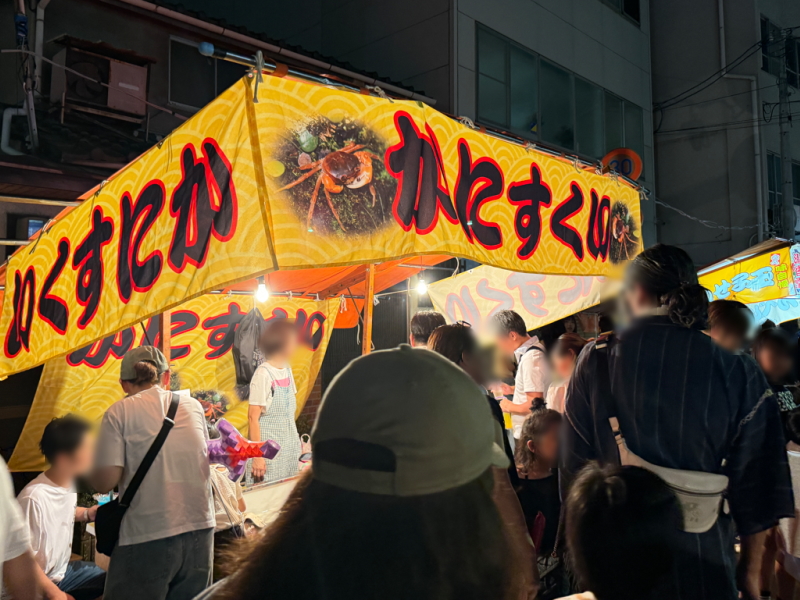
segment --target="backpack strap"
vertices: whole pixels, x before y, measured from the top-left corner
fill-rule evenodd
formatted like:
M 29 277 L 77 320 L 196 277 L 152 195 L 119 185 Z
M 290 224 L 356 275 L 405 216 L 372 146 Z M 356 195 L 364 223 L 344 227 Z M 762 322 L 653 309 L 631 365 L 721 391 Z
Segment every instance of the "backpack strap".
M 618 412 L 615 398 L 611 386 L 610 372 L 609 349 L 610 344 L 613 339 L 613 333 L 606 333 L 597 338 L 595 345 L 597 364 L 596 382 L 600 400 L 604 405 L 609 416 L 608 419 L 611 430 L 619 449 L 623 448 L 624 440 L 617 416 Z
M 144 478 L 155 460 L 163 445 L 169 433 L 175 424 L 174 420 L 178 409 L 180 398 L 178 394 L 171 392 L 171 401 L 161 428 L 144 457 L 120 501 L 120 506 L 129 507 Z

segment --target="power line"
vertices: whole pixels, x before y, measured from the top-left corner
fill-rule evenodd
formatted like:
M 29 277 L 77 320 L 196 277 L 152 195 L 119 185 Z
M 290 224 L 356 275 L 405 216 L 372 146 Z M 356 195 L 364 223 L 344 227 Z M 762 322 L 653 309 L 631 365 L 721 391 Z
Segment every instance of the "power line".
M 680 108 L 685 108 L 728 98 L 740 95 L 751 94 L 753 90 L 746 90 L 746 91 L 729 94 L 695 102 L 694 103 L 686 104 L 681 105 Z M 756 91 L 760 91 L 779 86 L 777 83 L 757 88 L 756 87 Z
M 662 111 L 688 99 L 704 90 L 724 76 L 726 72 L 738 66 L 753 55 L 759 50 L 783 40 L 779 39 L 769 41 L 765 46 L 764 41 L 758 41 L 749 47 L 735 59 L 700 82 L 678 94 L 670 98 L 654 104 L 654 108 Z M 800 25 L 788 28 L 784 28 L 783 31 L 791 31 L 800 28 Z
M 700 82 L 678 94 L 672 97 L 657 103 L 654 106 L 659 109 L 666 109 L 698 93 L 710 85 L 723 76 L 725 72 L 733 68 L 757 52 L 763 44 L 759 41 L 749 47 L 735 59 L 722 68 L 716 71 Z
M 759 123 L 763 119 L 743 119 L 745 120 L 732 121 L 708 125 L 705 125 L 668 130 L 654 133 L 663 135 L 664 134 L 706 130 L 719 129 L 735 129 L 752 126 L 755 123 Z M 800 112 L 798 113 L 790 113 L 788 117 L 800 117 Z M 764 125 L 772 124 L 769 120 Z
M 757 228 L 759 224 L 744 226 L 726 226 L 711 220 L 699 218 L 689 214 L 682 210 L 654 197 L 654 202 L 658 205 L 663 206 L 672 210 L 684 217 L 711 229 L 730 230 L 747 230 Z

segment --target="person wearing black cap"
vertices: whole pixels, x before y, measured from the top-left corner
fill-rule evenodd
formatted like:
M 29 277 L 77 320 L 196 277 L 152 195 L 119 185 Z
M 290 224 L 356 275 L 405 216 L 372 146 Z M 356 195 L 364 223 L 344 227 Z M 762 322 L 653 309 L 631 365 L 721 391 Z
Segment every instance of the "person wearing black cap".
M 518 570 L 499 515 L 491 499 L 492 467 L 508 467 L 508 459 L 495 441 L 493 422 L 483 392 L 462 370 L 438 354 L 404 345 L 396 349 L 374 352 L 351 362 L 331 383 L 324 396 L 312 434 L 313 468 L 304 473 L 275 523 L 251 547 L 242 550 L 235 573 L 200 597 L 204 599 L 269 600 L 351 600 L 360 598 L 462 600 L 513 600 L 521 597 Z
M 179 396 L 173 426 L 136 492 L 122 521 L 118 544 L 114 550 L 106 580 L 104 600 L 185 600 L 204 590 L 211 581 L 213 536 L 215 517 L 212 502 L 207 447 L 208 434 L 201 404 L 189 396 Z M 121 361 L 120 383 L 127 396 L 110 406 L 102 420 L 96 452 L 93 486 L 98 492 L 107 492 L 118 486 L 122 498 L 173 406 L 174 396 L 168 389 L 170 367 L 164 355 L 154 346 L 141 346 L 128 351 Z

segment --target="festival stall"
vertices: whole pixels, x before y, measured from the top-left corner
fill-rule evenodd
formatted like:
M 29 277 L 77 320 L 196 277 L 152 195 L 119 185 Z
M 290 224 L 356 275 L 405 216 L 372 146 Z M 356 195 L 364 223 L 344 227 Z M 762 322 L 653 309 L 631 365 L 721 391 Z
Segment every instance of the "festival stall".
M 800 317 L 800 246 L 793 241 L 776 238 L 762 242 L 728 258 L 701 269 L 698 274 L 700 283 L 708 290 L 710 300 L 735 300 L 746 304 L 753 313 L 756 326 L 769 319 L 776 324 Z
M 62 213 L 7 262 L 1 322 L 0 378 L 46 363 L 42 384 L 11 463 L 12 469 L 42 468 L 33 447 L 46 421 L 71 410 L 96 420 L 119 395 L 109 388 L 114 365 L 126 348 L 149 340 L 168 351 L 184 386 L 196 390 L 228 388 L 231 375 L 224 349 L 232 317 L 252 309 L 252 295 L 270 300 L 257 305 L 266 319 L 281 311 L 307 323 L 308 348 L 293 368 L 306 371 L 305 390 L 313 383 L 334 321 L 363 322 L 363 352 L 371 348 L 373 294 L 449 257 L 464 257 L 501 269 L 544 276 L 611 276 L 619 264 L 639 252 L 640 190 L 620 176 L 599 173 L 576 160 L 531 145 L 500 138 L 450 118 L 421 103 L 376 97 L 303 82 L 278 74 L 274 77 L 245 77 L 142 156 L 83 197 L 83 203 Z M 530 297 L 530 283 L 519 283 L 522 304 Z M 556 286 L 558 297 L 568 291 Z

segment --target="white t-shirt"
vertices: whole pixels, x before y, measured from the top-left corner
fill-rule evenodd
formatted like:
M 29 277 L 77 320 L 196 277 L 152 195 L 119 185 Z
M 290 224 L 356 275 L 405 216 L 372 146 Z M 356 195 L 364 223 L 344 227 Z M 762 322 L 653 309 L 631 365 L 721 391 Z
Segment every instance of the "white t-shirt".
M 209 477 L 209 464 L 207 458 L 207 445 L 208 435 L 202 407 L 198 401 L 188 396 L 181 395 L 174 426 L 136 494 L 122 522 L 119 545 L 124 546 L 170 537 L 183 533 L 214 527 L 215 521 Z M 96 467 L 119 466 L 124 467 L 119 493 L 123 494 L 161 427 L 171 399 L 171 393 L 156 386 L 145 391 L 118 401 L 109 408 L 103 417 L 96 453 Z
M 2 563 L 17 558 L 30 548 L 27 529 L 19 505 L 14 497 L 14 490 L 12 481 L 4 460 L 0 457 L 0 569 L 2 568 Z M 0 570 L 0 598 L 3 594 L 2 570 Z
M 73 487 L 65 488 L 57 485 L 42 473 L 24 487 L 17 499 L 22 509 L 31 536 L 31 548 L 36 561 L 50 581 L 59 582 L 65 575 L 71 553 L 77 494 Z
M 255 406 L 263 406 L 262 414 L 267 413 L 272 401 L 273 381 L 284 386 L 290 385 L 292 390 L 296 395 L 297 390 L 291 367 L 277 368 L 265 361 L 258 366 L 251 380 L 250 387 L 250 391 L 249 404 Z
M 549 386 L 545 398 L 547 408 L 551 409 L 563 414 L 569 380 L 564 381 L 552 382 Z
M 539 392 L 544 396 L 549 386 L 550 376 L 549 364 L 546 356 L 541 350 L 535 349 L 528 351 L 528 347 L 535 346 L 542 347 L 538 337 L 533 336 L 513 352 L 518 363 L 512 402 L 518 405 L 528 402 L 526 393 Z M 519 439 L 522 426 L 527 415 L 511 415 L 514 439 Z

